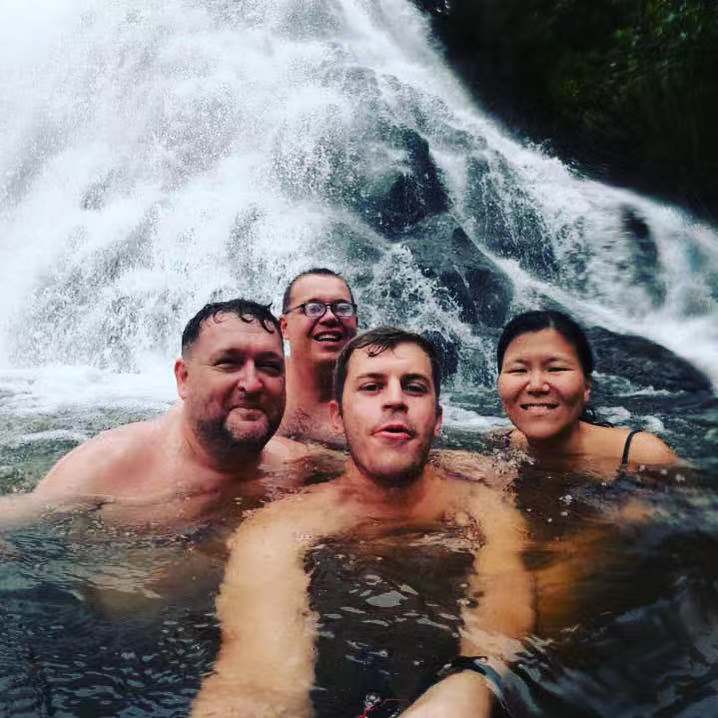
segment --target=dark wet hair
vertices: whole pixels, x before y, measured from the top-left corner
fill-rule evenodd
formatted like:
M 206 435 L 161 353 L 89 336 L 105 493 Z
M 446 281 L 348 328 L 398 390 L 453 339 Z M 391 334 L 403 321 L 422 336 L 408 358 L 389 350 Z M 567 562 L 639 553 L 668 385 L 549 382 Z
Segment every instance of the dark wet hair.
M 239 298 L 226 301 L 206 304 L 196 315 L 189 320 L 182 334 L 182 354 L 185 355 L 198 338 L 201 330 L 202 323 L 219 314 L 233 314 L 248 323 L 256 320 L 268 333 L 277 333 L 281 338 L 281 331 L 278 319 L 270 312 L 270 305 L 264 305 L 253 301 Z
M 349 360 L 356 349 L 369 348 L 369 356 L 377 356 L 389 349 L 393 349 L 399 345 L 408 343 L 417 345 L 429 358 L 431 365 L 433 382 L 438 406 L 441 386 L 441 369 L 438 353 L 434 344 L 421 335 L 393 327 L 379 327 L 354 337 L 342 350 L 337 360 L 334 375 L 334 397 L 341 408 L 342 402 L 342 397 L 346 379 Z
M 550 310 L 537 310 L 523 313 L 513 318 L 505 327 L 499 339 L 497 350 L 497 362 L 498 370 L 501 371 L 505 352 L 512 341 L 523 334 L 541 331 L 547 329 L 553 329 L 563 336 L 574 348 L 585 376 L 590 378 L 594 368 L 594 357 L 589 341 L 584 331 L 576 321 L 562 312 Z
M 290 308 L 291 296 L 292 290 L 297 281 L 305 277 L 314 275 L 335 277 L 343 281 L 347 285 L 352 303 L 354 299 L 353 293 L 349 284 L 344 276 L 330 269 L 323 267 L 316 267 L 307 270 L 295 276 L 289 283 L 284 292 L 282 303 L 282 312 L 286 312 Z

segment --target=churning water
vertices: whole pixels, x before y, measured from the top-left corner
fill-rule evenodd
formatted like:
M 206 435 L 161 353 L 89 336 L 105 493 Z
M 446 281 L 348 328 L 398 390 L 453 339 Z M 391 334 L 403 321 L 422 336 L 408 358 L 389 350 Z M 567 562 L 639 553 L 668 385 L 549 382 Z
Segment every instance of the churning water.
M 493 390 L 492 341 L 509 315 L 532 306 L 562 306 L 577 315 L 612 352 L 615 344 L 622 354 L 601 366 L 598 387 L 602 413 L 612 420 L 661 432 L 679 451 L 714 472 L 718 442 L 718 406 L 711 385 L 718 381 L 718 233 L 679 210 L 584 178 L 539 148 L 521 145 L 472 102 L 433 46 L 426 22 L 408 0 L 40 0 L 31 4 L 7 0 L 0 30 L 0 290 L 4 304 L 0 325 L 0 491 L 29 488 L 60 454 L 100 429 L 160 411 L 174 399 L 170 368 L 184 323 L 206 301 L 241 295 L 277 304 L 287 278 L 312 265 L 327 265 L 345 273 L 357 291 L 363 327 L 389 322 L 428 332 L 443 345 L 454 373 L 447 414 L 453 445 L 483 447 L 481 432 L 500 412 Z M 565 700 L 567 715 L 701 715 L 716 686 L 715 665 L 715 584 L 700 576 L 701 558 L 717 534 L 710 520 L 716 506 L 707 476 L 701 476 L 684 532 L 675 524 L 640 555 L 653 572 L 658 546 L 671 549 L 673 585 L 630 606 L 641 620 L 620 611 L 582 624 L 582 638 L 550 662 L 541 639 L 529 648 L 524 679 L 533 683 L 535 710 L 558 716 L 551 701 Z M 4 577 L 6 635 L 39 635 L 48 657 L 8 654 L 2 658 L 4 687 L 28 694 L 17 715 L 75 715 L 90 661 L 77 656 L 77 685 L 65 682 L 53 704 L 51 685 L 72 668 L 69 656 L 56 657 L 55 638 L 74 624 L 80 637 L 98 631 L 109 657 L 106 671 L 122 688 L 108 688 L 107 715 L 141 715 L 141 704 L 116 697 L 125 690 L 145 696 L 147 715 L 184 710 L 200 673 L 211 663 L 205 610 L 170 606 L 152 623 L 165 652 L 174 645 L 178 663 L 141 672 L 157 658 L 144 641 L 140 617 L 126 659 L 106 625 L 78 626 L 88 599 L 69 572 L 56 536 L 24 543 L 35 562 Z M 650 667 L 636 656 L 636 679 L 607 666 L 607 655 L 623 652 L 620 635 L 641 637 L 652 620 L 671 635 L 672 659 L 655 648 Z M 649 667 L 670 684 L 655 714 L 639 689 Z M 140 675 L 151 676 L 163 700 L 148 698 L 149 682 L 131 683 Z M 47 605 L 70 617 L 48 624 Z M 676 629 L 666 623 L 672 609 L 682 613 Z M 634 334 L 646 341 L 624 342 L 612 333 Z M 46 559 L 57 574 L 36 576 Z M 653 342 L 671 350 L 656 357 Z M 184 644 L 177 625 L 193 634 Z M 606 695 L 621 687 L 625 700 Z M 183 625 L 175 613 L 192 612 Z M 587 643 L 601 648 L 587 658 Z

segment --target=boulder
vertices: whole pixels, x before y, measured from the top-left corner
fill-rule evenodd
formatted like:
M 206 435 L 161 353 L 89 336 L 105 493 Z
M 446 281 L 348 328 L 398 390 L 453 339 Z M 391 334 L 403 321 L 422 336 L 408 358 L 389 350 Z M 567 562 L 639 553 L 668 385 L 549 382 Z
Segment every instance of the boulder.
M 364 215 L 369 224 L 389 239 L 395 239 L 418 223 L 429 217 L 446 211 L 449 206 L 449 199 L 438 169 L 430 154 L 428 142 L 413 130 L 404 128 L 393 131 L 390 136 L 391 144 L 404 153 L 405 161 L 403 166 L 397 167 L 381 182 L 379 191 L 364 199 Z
M 712 384 L 708 377 L 695 367 L 666 348 L 643 337 L 617 334 L 599 326 L 594 326 L 587 331 L 596 359 L 596 372 L 624 377 L 636 385 L 675 392 L 712 392 Z
M 430 219 L 413 228 L 411 232 L 404 235 L 403 240 L 426 275 L 437 279 L 460 309 L 460 318 L 473 326 L 479 325 L 498 327 L 504 325 L 513 296 L 513 283 L 506 273 L 478 248 L 451 216 L 445 214 Z

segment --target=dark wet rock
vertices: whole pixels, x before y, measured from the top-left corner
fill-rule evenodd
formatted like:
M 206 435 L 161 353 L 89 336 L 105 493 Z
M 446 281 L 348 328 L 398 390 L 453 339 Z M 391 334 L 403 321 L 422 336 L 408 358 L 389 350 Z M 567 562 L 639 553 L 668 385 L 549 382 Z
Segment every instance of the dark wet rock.
M 460 309 L 460 319 L 465 322 L 471 324 L 476 324 L 479 320 L 479 315 L 473 301 L 472 294 L 466 282 L 460 272 L 453 267 L 442 271 L 438 278 L 441 284 Z
M 449 206 L 449 197 L 443 185 L 439 171 L 430 155 L 428 142 L 413 130 L 401 129 L 394 132 L 390 137 L 394 146 L 406 153 L 406 167 L 396 169 L 392 176 L 384 180 L 385 191 L 366 198 L 364 213 L 368 222 L 383 234 L 391 238 L 401 234 L 428 217 L 438 214 L 447 210 Z
M 466 196 L 466 210 L 473 219 L 476 235 L 486 247 L 500 256 L 517 260 L 522 268 L 544 279 L 557 277 L 558 269 L 551 244 L 547 238 L 543 222 L 530 200 L 520 188 L 520 183 L 503 158 L 494 155 L 491 162 L 485 157 L 481 158 L 475 157 L 468 162 L 468 175 L 469 179 Z
M 645 288 L 655 306 L 659 306 L 665 301 L 666 291 L 665 284 L 662 279 L 662 270 L 657 246 L 647 223 L 633 208 L 626 206 L 623 210 L 622 220 L 625 233 L 632 240 L 629 246 L 631 250 L 633 280 Z
M 513 285 L 509 276 L 478 248 L 459 225 L 448 214 L 431 219 L 414 228 L 411 233 L 404 235 L 404 241 L 427 276 L 437 278 L 460 309 L 462 320 L 473 325 L 482 324 L 492 327 L 502 326 L 505 321 L 513 296 Z
M 458 368 L 459 362 L 459 355 L 458 340 L 454 340 L 446 337 L 440 332 L 436 330 L 429 330 L 421 333 L 428 340 L 436 347 L 439 356 L 442 375 L 442 379 L 447 379 L 455 374 Z
M 700 392 L 709 392 L 713 390 L 710 380 L 699 370 L 669 350 L 643 337 L 617 334 L 601 327 L 595 326 L 587 331 L 596 359 L 596 369 L 599 373 L 619 376 L 627 378 L 635 385 L 671 391 Z

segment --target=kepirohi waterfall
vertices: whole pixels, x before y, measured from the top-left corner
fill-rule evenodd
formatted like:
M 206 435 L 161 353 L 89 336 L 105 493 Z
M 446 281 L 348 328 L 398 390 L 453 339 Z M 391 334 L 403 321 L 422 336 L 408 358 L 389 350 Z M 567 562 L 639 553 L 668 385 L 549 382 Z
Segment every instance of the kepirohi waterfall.
M 206 301 L 240 295 L 278 304 L 285 279 L 308 266 L 327 265 L 344 272 L 355 285 L 365 328 L 381 321 L 431 331 L 459 348 L 470 380 L 483 381 L 491 375 L 490 339 L 512 311 L 549 303 L 567 308 L 586 323 L 646 337 L 671 349 L 718 381 L 718 234 L 679 210 L 578 176 L 539 148 L 522 146 L 472 102 L 431 42 L 428 25 L 409 0 L 42 0 L 7 8 L 0 32 L 3 91 L 0 95 L 0 285 L 4 297 L 0 357 L 5 368 L 90 366 L 122 373 L 164 370 L 176 352 L 182 325 Z

